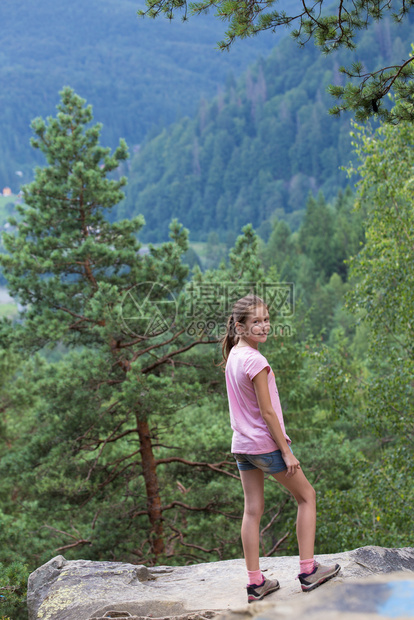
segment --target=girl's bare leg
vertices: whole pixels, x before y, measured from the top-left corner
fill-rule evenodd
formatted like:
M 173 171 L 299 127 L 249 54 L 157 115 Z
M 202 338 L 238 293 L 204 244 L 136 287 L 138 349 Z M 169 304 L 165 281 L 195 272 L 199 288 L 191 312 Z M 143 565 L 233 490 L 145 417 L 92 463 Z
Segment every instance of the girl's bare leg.
M 281 472 L 273 475 L 275 479 L 291 492 L 298 504 L 297 521 L 296 527 L 300 558 L 302 560 L 314 558 L 314 546 L 316 527 L 316 496 L 315 491 L 300 468 L 292 477 L 286 477 L 286 472 Z
M 254 571 L 259 570 L 259 542 L 260 522 L 264 509 L 264 475 L 261 470 L 255 469 L 254 470 L 240 471 L 241 478 L 244 494 L 245 504 L 241 531 L 241 535 L 247 571 Z

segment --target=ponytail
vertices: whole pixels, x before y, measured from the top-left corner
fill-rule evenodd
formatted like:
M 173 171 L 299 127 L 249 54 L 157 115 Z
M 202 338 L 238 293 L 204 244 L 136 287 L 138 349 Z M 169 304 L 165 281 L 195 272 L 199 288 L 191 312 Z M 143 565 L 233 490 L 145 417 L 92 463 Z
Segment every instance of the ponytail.
M 222 345 L 223 365 L 227 361 L 231 348 L 236 344 L 238 339 L 235 328 L 235 323 L 234 316 L 235 315 L 231 314 L 227 321 L 226 332 L 222 340 Z
M 232 313 L 227 320 L 226 331 L 224 336 L 222 339 L 222 349 L 223 361 L 221 365 L 225 366 L 231 349 L 237 344 L 239 337 L 236 331 L 236 322 L 244 324 L 253 307 L 262 306 L 268 307 L 262 299 L 256 295 L 250 294 L 240 299 L 234 304 Z

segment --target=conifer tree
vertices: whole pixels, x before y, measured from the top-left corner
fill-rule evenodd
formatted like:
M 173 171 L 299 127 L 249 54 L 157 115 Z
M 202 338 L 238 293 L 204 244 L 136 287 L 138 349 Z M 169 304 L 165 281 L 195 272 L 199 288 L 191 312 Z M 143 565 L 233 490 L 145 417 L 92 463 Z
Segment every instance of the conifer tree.
M 16 506 L 25 506 L 38 536 L 35 546 L 38 560 L 45 560 L 44 551 L 51 548 L 50 534 L 59 538 L 58 553 L 80 549 L 84 556 L 91 545 L 90 557 L 115 557 L 151 563 L 175 556 L 184 548 L 189 558 L 193 552 L 221 554 L 228 541 L 224 527 L 222 539 L 203 547 L 186 538 L 187 515 L 228 510 L 229 496 L 215 479 L 237 478 L 233 463 L 227 460 L 228 441 L 223 449 L 222 432 L 216 434 L 202 461 L 194 449 L 192 460 L 174 444 L 172 426 L 186 425 L 181 412 L 203 399 L 215 399 L 213 387 L 222 384 L 221 369 L 213 362 L 214 353 L 194 357 L 193 348 L 212 349 L 231 302 L 226 293 L 237 299 L 262 277 L 256 257 L 257 239 L 251 227 L 247 227 L 231 253 L 230 267 L 203 274 L 197 267 L 191 280 L 182 258 L 188 248 L 187 231 L 172 221 L 169 242 L 143 249 L 137 239 L 143 223 L 142 217 L 110 223 L 109 212 L 123 197 L 124 178 L 116 179 L 117 167 L 128 155 L 123 140 L 113 154 L 99 144 L 100 124 L 92 124 L 92 109 L 68 87 L 64 89 L 56 118 L 35 119 L 33 145 L 45 154 L 48 166 L 36 170 L 34 182 L 24 187 L 24 203 L 15 219 L 10 220 L 15 229 L 3 236 L 7 254 L 0 257 L 11 293 L 22 304 L 18 322 L 0 322 L 0 346 L 9 353 L 18 370 L 7 384 L 9 420 L 14 417 L 12 449 L 0 455 L 1 492 L 8 497 L 5 510 L 11 519 Z M 199 491 L 183 502 L 183 496 L 193 487 Z M 219 414 L 220 426 L 228 427 L 227 417 Z M 188 488 L 179 481 L 188 478 Z M 15 473 L 6 480 L 5 471 Z M 215 311 L 214 320 L 206 321 Z
M 164 513 L 154 448 L 158 440 L 157 422 L 150 422 L 160 412 L 165 415 L 185 405 L 194 395 L 194 390 L 178 372 L 164 372 L 163 367 L 174 368 L 174 359 L 198 344 L 216 341 L 203 331 L 190 337 L 186 331 L 185 299 L 177 303 L 189 271 L 181 260 L 188 247 L 187 233 L 177 222 L 171 224 L 171 241 L 142 253 L 136 237 L 144 223 L 142 217 L 110 223 L 106 215 L 123 197 L 124 178 L 116 179 L 116 169 L 127 156 L 127 146 L 122 140 L 113 154 L 99 144 L 100 124 L 92 125 L 92 108 L 69 88 L 64 88 L 56 118 L 36 119 L 32 125 L 36 136 L 31 143 L 46 156 L 48 166 L 36 169 L 35 180 L 24 188 L 24 205 L 20 206 L 18 218 L 11 220 L 15 230 L 3 236 L 7 253 L 0 258 L 12 293 L 22 306 L 19 323 L 2 322 L 1 345 L 23 360 L 41 350 L 16 380 L 16 390 L 22 390 L 34 413 L 28 469 L 25 473 L 28 485 L 44 478 L 44 496 L 62 495 L 66 506 L 85 504 L 97 497 L 111 505 L 110 488 L 127 488 L 129 518 L 148 517 L 150 524 L 148 536 L 141 536 L 141 547 L 149 546 L 152 558 L 164 553 Z M 58 364 L 45 362 L 44 351 L 56 350 L 57 344 L 67 351 Z M 78 536 L 79 540 L 69 546 L 88 544 L 88 536 Z M 143 490 L 146 500 L 143 507 L 140 497 Z M 136 549 L 139 558 L 146 553 Z M 143 479 L 143 489 L 137 481 Z

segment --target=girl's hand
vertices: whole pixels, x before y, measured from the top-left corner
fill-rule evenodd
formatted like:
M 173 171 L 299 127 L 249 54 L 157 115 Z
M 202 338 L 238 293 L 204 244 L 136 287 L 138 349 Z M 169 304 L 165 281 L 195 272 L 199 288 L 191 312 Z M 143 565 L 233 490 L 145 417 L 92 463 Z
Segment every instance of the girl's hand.
M 283 460 L 284 460 L 287 468 L 286 477 L 292 477 L 300 468 L 300 462 L 296 458 L 290 450 L 289 452 L 288 452 L 284 454 L 282 453 Z

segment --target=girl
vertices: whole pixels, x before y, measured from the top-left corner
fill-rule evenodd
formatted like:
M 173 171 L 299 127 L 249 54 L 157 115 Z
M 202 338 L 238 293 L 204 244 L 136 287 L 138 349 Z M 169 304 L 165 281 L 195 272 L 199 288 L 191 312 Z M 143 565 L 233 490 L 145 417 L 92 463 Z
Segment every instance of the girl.
M 303 473 L 299 462 L 290 449 L 291 441 L 286 433 L 274 375 L 266 359 L 258 350 L 258 345 L 265 342 L 270 329 L 268 308 L 262 299 L 254 295 L 249 295 L 236 302 L 227 323 L 227 331 L 221 344 L 226 367 L 225 372 L 231 423 L 233 431 L 232 449 L 240 474 L 244 493 L 245 503 L 241 532 L 242 541 L 248 576 L 247 594 L 249 604 L 279 589 L 279 581 L 265 578 L 259 569 L 259 535 L 260 521 L 264 508 L 264 474 L 269 474 L 289 490 L 298 503 L 297 522 L 296 530 L 300 557 L 300 569 L 298 577 L 303 591 L 310 591 L 336 575 L 340 569 L 339 565 L 323 566 L 314 561 L 314 545 L 316 522 L 316 510 L 315 491 Z

